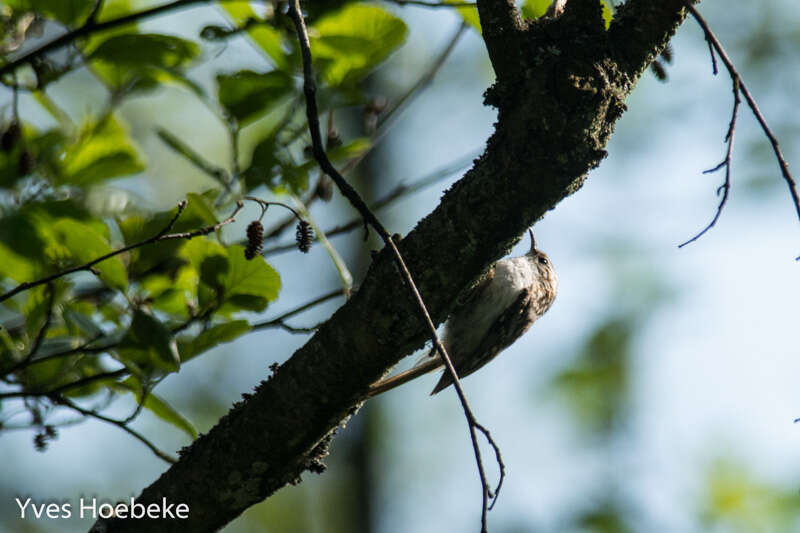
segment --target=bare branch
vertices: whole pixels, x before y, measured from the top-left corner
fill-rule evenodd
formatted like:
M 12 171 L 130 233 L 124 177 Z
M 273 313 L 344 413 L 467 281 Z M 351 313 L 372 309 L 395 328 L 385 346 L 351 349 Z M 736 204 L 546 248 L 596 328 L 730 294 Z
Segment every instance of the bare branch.
M 46 391 L 34 391 L 26 390 L 0 393 L 0 400 L 14 398 L 49 397 L 55 395 L 60 395 L 99 381 L 114 379 L 125 376 L 131 372 L 126 368 L 122 368 L 117 370 L 101 373 L 85 377 L 77 380 Z
M 55 289 L 52 285 L 48 285 L 48 299 L 46 315 L 42 326 L 39 330 L 31 347 L 27 355 L 16 364 L 6 371 L 3 372 L 2 375 L 10 374 L 29 365 L 29 364 L 40 348 L 43 341 L 51 324 L 53 310 L 55 299 Z
M 177 459 L 164 452 L 154 445 L 151 441 L 135 430 L 129 427 L 127 422 L 108 417 L 93 410 L 83 408 L 65 397 L 56 395 L 53 395 L 49 397 L 55 404 L 67 407 L 87 417 L 91 417 L 118 427 L 132 436 L 144 444 L 159 458 L 170 464 L 177 462 Z
M 727 139 L 729 151 L 725 161 L 716 169 L 726 166 L 726 182 L 723 186 L 724 190 L 723 200 L 719 206 L 717 215 L 709 227 L 713 226 L 726 199 L 729 185 L 728 178 L 730 163 L 730 151 L 732 146 L 738 102 L 738 93 L 741 92 L 771 145 L 781 171 L 783 178 L 787 185 L 799 220 L 800 218 L 800 200 L 795 181 L 789 170 L 788 165 L 779 146 L 778 140 L 768 125 L 756 102 L 747 88 L 738 71 L 728 56 L 722 45 L 707 23 L 694 6 L 689 1 L 684 0 L 684 4 L 703 30 L 707 40 L 719 56 L 728 71 L 732 81 L 735 99 L 733 116 L 729 130 L 729 135 Z M 681 245 L 682 246 L 693 241 L 696 237 Z M 699 234 L 705 233 L 708 227 Z
M 739 79 L 734 77 L 733 84 L 734 104 L 728 130 L 725 139 L 727 146 L 726 156 L 723 161 L 713 168 L 704 171 L 703 174 L 708 174 L 716 172 L 723 168 L 725 169 L 725 176 L 723 184 L 718 187 L 717 192 L 718 197 L 721 193 L 721 198 L 714 216 L 710 223 L 696 235 L 687 241 L 679 245 L 679 249 L 697 240 L 714 226 L 720 217 L 723 209 L 728 199 L 731 185 L 731 161 L 739 107 L 741 103 Z

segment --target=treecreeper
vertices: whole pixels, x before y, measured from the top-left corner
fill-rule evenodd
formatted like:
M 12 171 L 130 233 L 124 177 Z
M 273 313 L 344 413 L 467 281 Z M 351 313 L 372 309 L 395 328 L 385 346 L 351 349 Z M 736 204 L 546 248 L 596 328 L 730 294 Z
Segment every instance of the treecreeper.
M 503 259 L 491 266 L 485 277 L 464 296 L 446 322 L 442 341 L 460 379 L 473 373 L 485 365 L 524 334 L 538 318 L 548 310 L 556 297 L 558 282 L 555 271 L 547 255 L 536 248 L 533 231 L 529 229 L 531 244 L 530 251 L 523 256 Z M 419 376 L 443 367 L 442 359 L 435 349 L 409 370 L 379 381 L 371 386 L 367 396 L 371 397 L 399 386 Z M 446 370 L 431 393 L 437 393 L 453 383 L 451 376 Z

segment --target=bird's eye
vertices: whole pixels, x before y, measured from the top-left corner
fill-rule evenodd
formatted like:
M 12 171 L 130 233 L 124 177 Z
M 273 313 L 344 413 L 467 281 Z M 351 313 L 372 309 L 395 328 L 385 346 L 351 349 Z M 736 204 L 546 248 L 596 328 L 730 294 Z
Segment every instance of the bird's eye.
M 548 264 L 548 260 L 546 257 L 540 256 L 538 258 L 539 263 L 546 265 Z

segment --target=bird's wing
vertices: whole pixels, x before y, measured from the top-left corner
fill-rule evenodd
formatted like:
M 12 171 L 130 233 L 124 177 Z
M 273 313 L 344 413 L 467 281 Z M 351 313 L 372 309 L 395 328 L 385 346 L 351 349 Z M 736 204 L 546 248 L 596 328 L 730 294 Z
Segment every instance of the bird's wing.
M 457 297 L 454 309 L 451 313 L 451 315 L 457 314 L 459 310 L 463 307 L 473 306 L 475 301 L 480 299 L 482 295 L 495 276 L 495 268 L 493 265 L 482 278 L 470 289 L 464 291 Z M 431 360 L 440 359 L 435 346 L 432 346 L 428 352 L 419 357 L 412 368 L 422 365 L 427 365 Z
M 479 345 L 467 356 L 460 356 L 459 361 L 454 364 L 460 379 L 474 372 L 486 364 L 500 352 L 511 344 L 529 328 L 533 322 L 530 311 L 533 301 L 533 295 L 531 289 L 524 289 L 516 300 L 505 310 L 491 326 Z M 434 394 L 449 386 L 453 381 L 449 373 L 445 369 L 445 372 L 431 394 Z

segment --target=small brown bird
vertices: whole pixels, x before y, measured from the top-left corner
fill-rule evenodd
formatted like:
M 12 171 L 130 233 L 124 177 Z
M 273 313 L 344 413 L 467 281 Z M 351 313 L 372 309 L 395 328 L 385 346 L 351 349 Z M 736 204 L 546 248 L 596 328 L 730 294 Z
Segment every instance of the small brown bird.
M 547 255 L 536 249 L 533 231 L 529 230 L 531 241 L 531 250 L 524 256 L 499 260 L 489 270 L 485 278 L 478 283 L 459 304 L 446 323 L 443 338 L 443 343 L 460 378 L 471 374 L 486 364 L 525 333 L 535 321 L 549 309 L 556 296 L 558 284 L 556 273 Z M 442 366 L 441 358 L 434 350 L 411 369 L 373 384 L 367 396 L 371 397 L 396 387 Z M 432 393 L 437 393 L 453 383 L 451 376 L 445 371 Z

